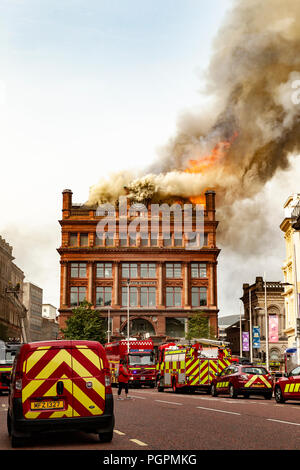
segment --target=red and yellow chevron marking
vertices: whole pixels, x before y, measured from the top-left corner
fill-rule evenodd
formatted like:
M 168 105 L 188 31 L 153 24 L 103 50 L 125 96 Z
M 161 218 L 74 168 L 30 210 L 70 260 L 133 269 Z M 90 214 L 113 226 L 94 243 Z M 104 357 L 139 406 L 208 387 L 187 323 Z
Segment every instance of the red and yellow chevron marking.
M 251 387 L 253 384 L 263 382 L 264 386 L 268 388 L 272 388 L 272 386 L 268 380 L 262 375 L 253 375 L 249 381 L 243 386 L 246 387 Z
M 231 364 L 233 362 L 229 359 L 223 358 L 222 359 L 218 359 L 218 371 L 219 373 Z
M 215 377 L 219 370 L 220 365 L 219 364 L 219 360 L 217 359 L 215 360 L 210 360 L 209 363 L 209 381 L 211 384 L 212 379 Z
M 193 385 L 197 385 L 199 384 L 200 376 L 200 363 L 199 359 L 191 358 L 193 359 L 188 359 L 186 363 L 186 378 L 187 384 L 193 386 Z
M 201 360 L 200 365 L 200 383 L 201 385 L 205 385 L 208 384 L 209 378 L 209 361 L 207 360 Z
M 35 350 L 25 361 L 22 395 L 22 400 L 25 419 L 39 419 L 82 416 L 88 416 L 99 415 L 103 413 L 105 404 L 105 395 L 104 376 L 101 371 L 103 364 L 101 358 L 92 350 L 86 347 L 78 347 L 71 350 L 48 347 Z M 45 410 L 31 411 L 31 402 L 39 399 L 48 400 L 52 398 L 57 398 L 57 381 L 63 381 L 63 395 L 58 397 L 64 401 L 64 408 L 58 411 L 50 410 Z

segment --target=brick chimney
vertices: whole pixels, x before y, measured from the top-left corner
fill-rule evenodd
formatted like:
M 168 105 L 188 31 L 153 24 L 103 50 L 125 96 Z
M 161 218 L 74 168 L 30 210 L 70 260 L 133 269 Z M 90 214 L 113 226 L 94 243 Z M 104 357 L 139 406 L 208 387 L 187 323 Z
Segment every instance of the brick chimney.
M 70 212 L 72 207 L 72 192 L 70 189 L 66 189 L 62 192 L 63 196 L 63 202 L 62 213 L 63 219 L 67 218 L 70 216 Z
M 208 213 L 209 220 L 214 220 L 215 218 L 215 191 L 211 190 L 209 190 L 205 192 L 206 204 L 206 209 Z

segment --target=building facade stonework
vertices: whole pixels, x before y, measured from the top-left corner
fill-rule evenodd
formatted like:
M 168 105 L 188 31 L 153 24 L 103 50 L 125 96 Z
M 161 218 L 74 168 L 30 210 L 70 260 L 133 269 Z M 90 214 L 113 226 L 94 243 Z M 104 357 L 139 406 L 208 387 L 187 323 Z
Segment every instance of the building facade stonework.
M 284 293 L 284 287 L 281 282 L 266 282 L 266 290 L 265 287 L 265 280 L 261 277 L 256 277 L 255 283 L 251 285 L 247 284 L 243 284 L 243 295 L 241 298 L 244 306 L 243 325 L 243 330 L 250 333 L 250 311 L 251 315 L 252 327 L 257 326 L 260 328 L 261 344 L 260 348 L 253 348 L 253 358 L 265 359 L 266 349 L 266 325 L 268 329 L 267 333 L 269 341 L 269 358 L 270 362 L 280 362 L 282 366 L 284 359 L 284 354 L 288 344 L 288 339 L 285 334 L 285 309 L 283 293 Z M 277 325 L 274 337 L 270 334 L 270 324 Z M 249 358 L 249 352 L 245 352 L 244 355 Z M 266 310 L 267 310 L 267 326 L 266 323 Z M 266 301 L 267 309 L 265 309 L 265 297 Z
M 300 293 L 300 230 L 295 228 L 294 227 L 296 220 L 293 216 L 293 212 L 300 204 L 300 194 L 297 193 L 290 196 L 284 204 L 284 219 L 281 224 L 280 227 L 284 235 L 286 251 L 286 255 L 282 267 L 285 283 L 284 300 L 285 304 L 286 316 L 285 333 L 288 338 L 288 344 L 289 348 L 297 347 L 297 337 L 296 326 L 297 318 L 299 318 L 300 308 L 299 291 Z
M 208 319 L 211 331 L 217 332 L 217 317 L 218 313 L 217 294 L 217 259 L 219 252 L 216 243 L 216 231 L 218 223 L 215 219 L 215 192 L 207 191 L 205 195 L 204 222 L 204 246 L 200 249 L 186 249 L 184 237 L 177 239 L 171 226 L 171 238 L 165 241 L 161 232 L 161 219 L 159 223 L 159 235 L 157 239 L 152 239 L 150 230 L 146 239 L 141 238 L 122 240 L 120 236 L 119 215 L 116 208 L 116 231 L 112 234 L 106 232 L 102 238 L 97 236 L 97 225 L 102 216 L 97 216 L 97 207 L 73 204 L 71 190 L 64 190 L 62 216 L 60 221 L 62 240 L 58 251 L 60 255 L 61 271 L 59 318 L 60 328 L 65 328 L 67 319 L 72 315 L 72 310 L 84 299 L 91 303 L 101 316 L 112 319 L 111 334 L 114 339 L 127 335 L 127 304 L 129 291 L 130 335 L 140 334 L 152 337 L 157 344 L 167 338 L 185 336 L 187 321 L 195 312 L 201 311 Z
M 23 271 L 13 262 L 14 258 L 12 253 L 13 249 L 0 235 L 0 339 L 5 340 L 12 338 L 21 339 L 22 334 L 21 331 L 20 317 L 21 309 L 14 299 L 14 295 L 7 291 L 20 285 L 18 296 L 18 300 L 22 305 L 22 295 L 24 275 Z

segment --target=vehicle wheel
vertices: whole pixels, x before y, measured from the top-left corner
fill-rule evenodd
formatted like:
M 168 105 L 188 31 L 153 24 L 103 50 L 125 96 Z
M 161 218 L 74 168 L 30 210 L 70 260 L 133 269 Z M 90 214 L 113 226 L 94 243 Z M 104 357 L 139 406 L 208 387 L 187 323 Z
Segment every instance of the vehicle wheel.
M 272 392 L 268 392 L 270 393 L 266 393 L 264 396 L 264 398 L 268 400 L 272 399 Z
M 217 397 L 218 394 L 216 388 L 215 384 L 212 384 L 211 389 L 211 394 L 213 397 Z
M 17 436 L 14 435 L 12 431 L 11 436 L 11 444 L 12 448 L 17 448 L 22 446 L 24 442 L 23 438 L 21 438 Z
M 247 392 L 243 394 L 244 398 L 248 399 L 250 396 L 251 395 Z
M 164 390 L 164 389 L 160 384 L 160 380 L 157 380 L 156 387 L 157 385 L 157 391 L 159 392 L 163 392 Z
M 113 438 L 113 431 L 109 432 L 103 433 L 99 433 L 99 438 L 100 442 L 103 442 L 108 443 L 106 442 L 111 442 Z
M 275 399 L 277 403 L 284 403 L 285 401 L 285 400 L 282 393 L 281 388 L 278 386 L 276 386 L 275 391 Z
M 234 384 L 230 384 L 229 388 L 229 392 L 230 398 L 236 398 L 237 396 L 237 392 L 233 385 Z

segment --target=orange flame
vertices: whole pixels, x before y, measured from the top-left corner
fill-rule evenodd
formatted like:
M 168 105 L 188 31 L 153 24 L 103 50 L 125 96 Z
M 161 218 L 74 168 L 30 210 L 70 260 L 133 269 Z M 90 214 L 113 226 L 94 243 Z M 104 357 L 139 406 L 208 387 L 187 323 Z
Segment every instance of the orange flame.
M 188 173 L 203 173 L 207 170 L 221 162 L 230 148 L 232 143 L 236 138 L 239 133 L 235 132 L 231 139 L 227 141 L 222 141 L 216 144 L 211 153 L 212 154 L 207 155 L 196 160 L 189 160 L 188 167 L 184 171 Z M 205 198 L 202 194 L 201 196 L 193 196 L 189 197 L 190 201 L 194 204 L 205 204 Z

